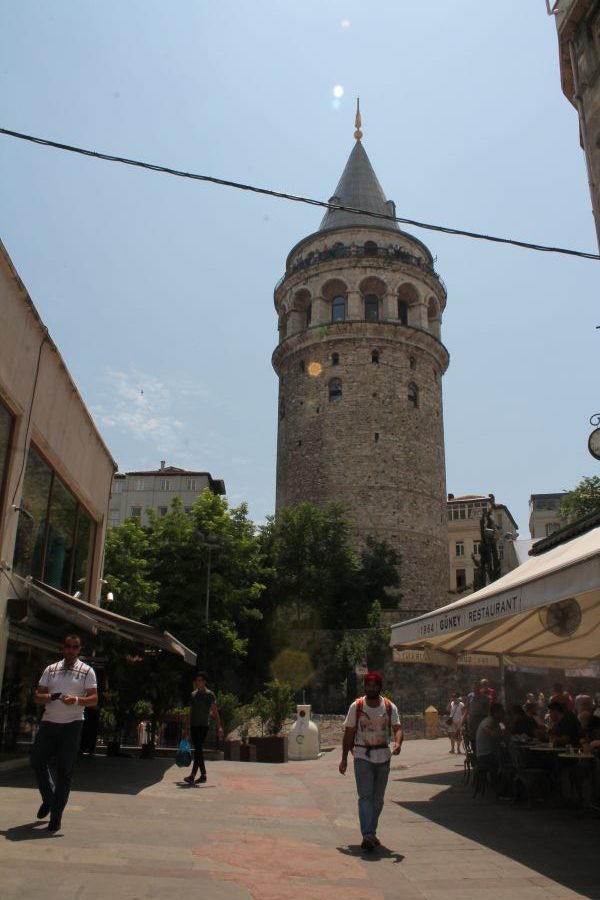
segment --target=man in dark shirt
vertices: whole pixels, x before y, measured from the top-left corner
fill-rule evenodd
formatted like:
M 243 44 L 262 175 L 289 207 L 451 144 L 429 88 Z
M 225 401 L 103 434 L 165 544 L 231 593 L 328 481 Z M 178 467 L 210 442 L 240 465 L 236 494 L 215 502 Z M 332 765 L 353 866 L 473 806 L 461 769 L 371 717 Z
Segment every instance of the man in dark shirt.
M 578 747 L 583 736 L 583 731 L 577 717 L 572 713 L 568 712 L 562 704 L 556 701 L 552 701 L 548 706 L 548 708 L 551 724 L 550 732 L 553 745 L 559 747 L 570 745 Z
M 477 731 L 482 720 L 489 715 L 490 707 L 490 700 L 481 690 L 480 682 L 474 681 L 472 688 L 472 692 L 468 695 L 466 705 L 466 726 L 468 738 L 472 749 L 475 751 Z
M 195 689 L 192 693 L 190 700 L 190 711 L 188 723 L 190 736 L 194 749 L 194 756 L 192 773 L 183 780 L 190 784 L 207 782 L 207 776 L 203 751 L 203 747 L 209 727 L 209 717 L 214 720 L 219 738 L 224 737 L 214 693 L 206 688 L 207 675 L 203 672 L 198 672 L 194 679 Z M 199 769 L 200 777 L 195 779 Z

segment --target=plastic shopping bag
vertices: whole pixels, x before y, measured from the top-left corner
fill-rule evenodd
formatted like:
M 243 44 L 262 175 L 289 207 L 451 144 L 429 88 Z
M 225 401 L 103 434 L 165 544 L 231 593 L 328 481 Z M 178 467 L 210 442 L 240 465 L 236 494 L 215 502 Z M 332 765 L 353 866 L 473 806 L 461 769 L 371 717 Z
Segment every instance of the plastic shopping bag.
M 189 767 L 192 761 L 192 751 L 191 746 L 188 740 L 185 738 L 180 741 L 178 749 L 175 756 L 175 762 L 178 767 Z

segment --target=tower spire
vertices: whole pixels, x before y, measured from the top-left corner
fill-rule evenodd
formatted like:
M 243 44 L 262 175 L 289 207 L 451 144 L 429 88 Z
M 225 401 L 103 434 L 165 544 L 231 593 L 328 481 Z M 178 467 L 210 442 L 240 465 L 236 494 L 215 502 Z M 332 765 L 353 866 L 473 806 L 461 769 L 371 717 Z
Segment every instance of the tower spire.
M 357 141 L 361 139 L 363 135 L 361 128 L 362 123 L 360 111 L 359 99 L 357 96 L 357 101 L 355 121 L 355 129 L 354 136 Z

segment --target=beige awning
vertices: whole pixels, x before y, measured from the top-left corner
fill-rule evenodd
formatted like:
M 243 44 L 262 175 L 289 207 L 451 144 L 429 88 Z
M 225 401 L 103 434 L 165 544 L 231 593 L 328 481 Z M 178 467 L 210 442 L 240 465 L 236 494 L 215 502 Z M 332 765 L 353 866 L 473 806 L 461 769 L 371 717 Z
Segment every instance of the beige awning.
M 492 654 L 508 657 L 522 665 L 550 667 L 576 666 L 600 657 L 600 526 L 540 555 L 532 557 L 507 575 L 478 591 L 433 612 L 393 625 L 390 645 L 398 650 L 413 648 L 428 652 L 432 661 L 458 664 L 463 654 Z M 552 606 L 564 602 L 560 608 Z
M 43 623 L 38 616 L 44 613 L 68 623 L 69 627 L 76 628 L 95 634 L 101 632 L 113 633 L 146 646 L 153 646 L 180 657 L 191 666 L 196 664 L 196 654 L 169 633 L 140 622 L 124 617 L 80 599 L 74 597 L 35 579 L 23 581 L 24 598 L 12 604 L 12 608 L 16 610 L 18 603 L 20 611 L 18 615 L 11 615 L 11 601 L 9 601 L 9 616 L 11 623 L 32 626 L 38 630 L 43 629 Z

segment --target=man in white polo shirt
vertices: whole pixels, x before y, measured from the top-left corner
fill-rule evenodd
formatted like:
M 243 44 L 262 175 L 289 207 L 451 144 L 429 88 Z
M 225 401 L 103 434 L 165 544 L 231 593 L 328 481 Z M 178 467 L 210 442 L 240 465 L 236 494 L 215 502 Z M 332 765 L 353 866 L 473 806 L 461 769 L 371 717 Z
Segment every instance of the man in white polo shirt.
M 79 748 L 85 706 L 97 706 L 97 684 L 94 670 L 78 658 L 81 651 L 81 641 L 78 635 L 68 635 L 64 640 L 62 660 L 47 667 L 40 678 L 34 697 L 35 702 L 45 706 L 39 729 L 31 752 L 31 762 L 42 798 L 42 803 L 36 816 L 41 819 L 50 814 L 49 831 L 54 832 L 60 830 L 62 814 L 68 799 L 72 775 Z M 56 780 L 52 778 L 48 765 L 52 757 L 56 757 Z

